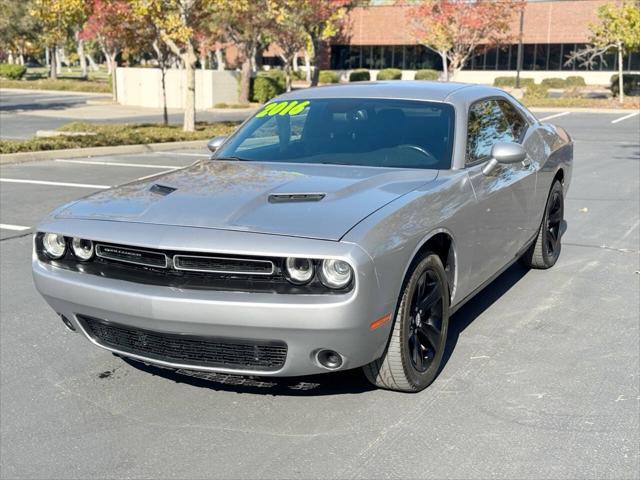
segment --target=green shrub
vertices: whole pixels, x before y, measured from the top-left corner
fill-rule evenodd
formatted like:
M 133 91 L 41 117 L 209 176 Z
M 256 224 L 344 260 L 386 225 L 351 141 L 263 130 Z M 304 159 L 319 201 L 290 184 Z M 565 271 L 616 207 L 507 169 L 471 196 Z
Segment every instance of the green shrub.
M 302 69 L 297 70 L 299 71 L 292 71 L 292 78 L 296 80 L 305 80 L 306 78 L 306 71 Z
M 319 83 L 331 84 L 338 83 L 339 83 L 339 76 L 337 72 L 328 70 L 323 70 L 325 71 L 320 71 L 319 76 Z
M 493 85 L 497 87 L 515 87 L 516 83 L 516 76 L 504 76 L 502 77 L 495 77 Z M 526 78 L 520 77 L 520 83 L 521 87 L 529 86 L 535 83 L 534 78 Z
M 252 88 L 252 96 L 253 100 L 260 103 L 264 103 L 285 92 L 285 73 L 281 70 L 270 70 L 268 71 L 259 72 L 253 81 Z
M 633 74 L 623 73 L 623 90 L 625 95 L 630 95 L 634 92 L 640 90 L 640 74 Z M 619 86 L 618 84 L 619 76 L 616 74 L 611 77 L 611 82 L 610 89 L 614 97 L 619 95 Z
M 570 76 L 565 79 L 565 86 L 568 87 L 579 87 L 586 86 L 586 83 L 584 77 L 580 76 Z
M 370 73 L 368 70 L 364 69 L 355 69 L 357 70 L 352 71 L 349 76 L 349 82 L 365 81 L 369 81 L 371 77 L 370 78 Z
M 13 80 L 19 80 L 24 76 L 27 71 L 26 67 L 22 65 L 12 64 L 0 64 L 0 77 L 2 77 Z
M 536 84 L 532 82 L 526 86 L 525 91 L 525 98 L 547 98 L 548 94 L 548 86 L 543 84 Z
M 562 78 L 553 77 L 551 78 L 546 78 L 542 80 L 541 84 L 547 87 L 548 88 L 560 89 L 565 88 L 566 84 L 565 80 Z
M 379 71 L 377 76 L 377 80 L 383 81 L 384 80 L 401 80 L 402 76 L 402 72 L 400 69 L 392 68 L 387 68 Z
M 415 80 L 429 80 L 433 81 L 438 80 L 440 76 L 440 72 L 436 70 L 428 69 L 422 69 L 417 71 L 415 75 Z

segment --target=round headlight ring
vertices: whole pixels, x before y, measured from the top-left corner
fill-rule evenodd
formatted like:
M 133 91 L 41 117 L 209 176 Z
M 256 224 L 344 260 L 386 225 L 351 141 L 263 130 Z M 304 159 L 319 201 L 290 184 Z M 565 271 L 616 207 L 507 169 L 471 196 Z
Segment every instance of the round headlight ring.
M 340 289 L 345 287 L 351 283 L 353 276 L 353 270 L 349 264 L 343 260 L 333 259 L 328 259 L 323 261 L 320 270 L 320 281 L 326 286 L 333 289 Z
M 44 251 L 49 258 L 54 259 L 60 259 L 65 255 L 67 246 L 64 236 L 59 234 L 51 233 L 45 233 L 42 239 Z
M 90 261 L 94 254 L 94 246 L 92 241 L 90 240 L 74 237 L 71 245 L 73 253 L 80 261 Z
M 315 272 L 314 264 L 312 260 L 307 258 L 300 258 L 290 257 L 285 260 L 285 269 L 288 280 L 292 283 L 298 285 L 302 285 L 308 283 L 313 279 Z

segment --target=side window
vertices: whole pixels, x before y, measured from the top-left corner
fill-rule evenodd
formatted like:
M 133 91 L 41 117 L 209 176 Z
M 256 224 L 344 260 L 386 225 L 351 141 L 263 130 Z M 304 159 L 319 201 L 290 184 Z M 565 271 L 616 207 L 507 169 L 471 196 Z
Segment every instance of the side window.
M 500 106 L 508 124 L 511 129 L 516 142 L 521 142 L 528 126 L 527 122 L 512 104 L 504 100 L 497 100 Z
M 466 163 L 469 164 L 489 157 L 494 144 L 500 142 L 514 142 L 514 136 L 506 118 L 496 100 L 483 100 L 472 105 L 469 112 L 467 135 Z

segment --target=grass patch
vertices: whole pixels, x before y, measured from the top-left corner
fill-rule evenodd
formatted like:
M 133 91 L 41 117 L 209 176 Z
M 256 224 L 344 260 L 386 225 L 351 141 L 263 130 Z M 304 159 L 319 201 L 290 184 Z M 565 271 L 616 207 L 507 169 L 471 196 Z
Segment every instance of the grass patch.
M 236 103 L 230 103 L 220 102 L 222 103 L 218 103 L 214 104 L 213 108 L 226 109 L 239 109 L 252 108 L 256 108 L 262 105 L 263 104 L 255 103 L 248 103 L 244 104 Z
M 85 136 L 66 136 L 42 138 L 37 138 L 26 140 L 0 140 L 0 153 L 4 154 L 13 153 L 77 148 L 158 143 L 179 141 L 204 140 L 219 135 L 229 134 L 236 128 L 237 123 L 226 122 L 216 123 L 197 122 L 195 132 L 183 132 L 181 126 L 176 125 L 164 126 L 160 124 L 98 124 L 82 122 L 73 122 L 62 127 L 58 130 L 68 132 L 86 132 L 95 133 L 95 135 Z
M 614 109 L 640 109 L 640 97 L 626 97 L 623 106 L 617 99 L 575 98 L 545 98 L 529 97 L 525 96 L 521 101 L 526 107 L 538 107 L 542 108 L 546 107 L 561 108 L 591 108 Z
M 20 80 L 8 80 L 0 77 L 0 88 L 8 88 L 27 89 L 44 90 L 67 91 L 84 92 L 111 93 L 111 84 L 107 82 L 86 80 L 60 78 L 56 80 L 45 78 L 30 80 L 26 79 Z

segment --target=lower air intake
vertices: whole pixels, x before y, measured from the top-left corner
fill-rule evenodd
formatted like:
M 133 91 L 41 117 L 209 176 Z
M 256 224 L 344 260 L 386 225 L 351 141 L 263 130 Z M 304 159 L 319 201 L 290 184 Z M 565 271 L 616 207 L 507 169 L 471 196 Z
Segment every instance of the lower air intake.
M 195 367 L 212 367 L 267 371 L 278 371 L 284 364 L 287 353 L 287 347 L 285 343 L 277 341 L 257 341 L 189 336 L 151 331 L 115 324 L 91 317 L 77 315 L 78 319 L 91 337 L 102 346 L 154 360 Z

